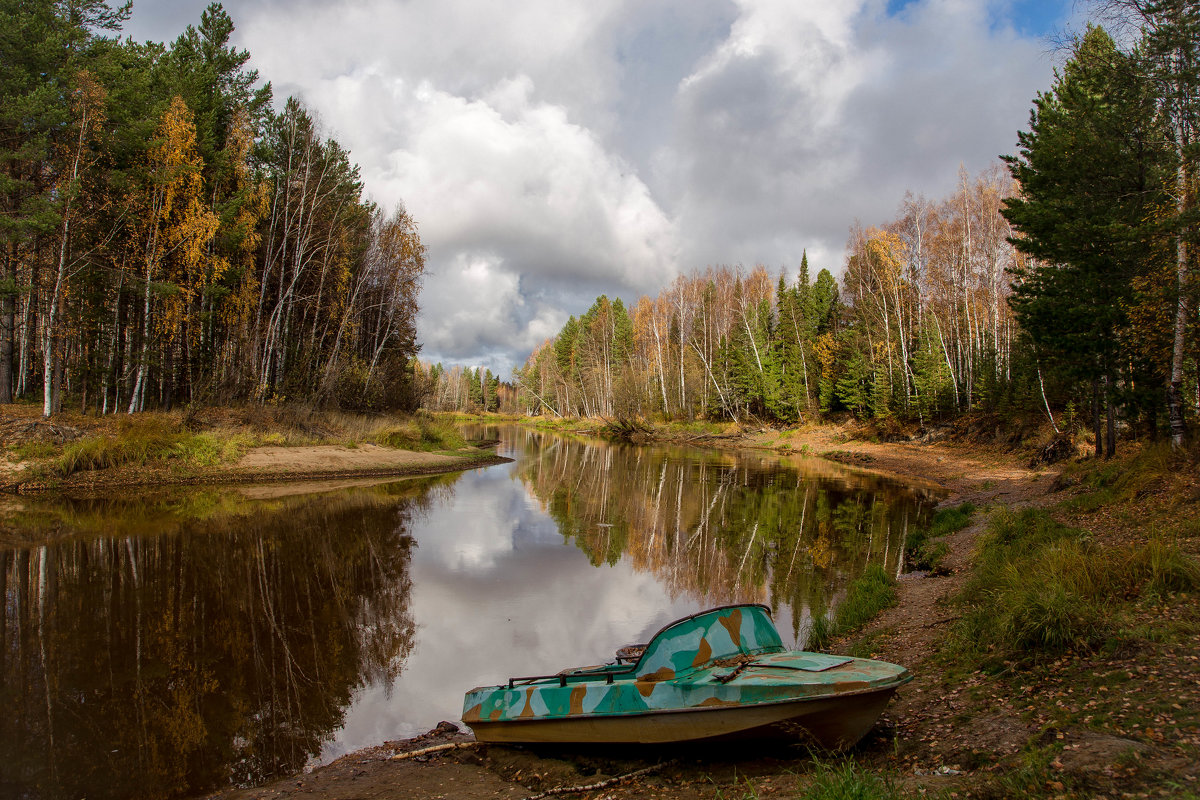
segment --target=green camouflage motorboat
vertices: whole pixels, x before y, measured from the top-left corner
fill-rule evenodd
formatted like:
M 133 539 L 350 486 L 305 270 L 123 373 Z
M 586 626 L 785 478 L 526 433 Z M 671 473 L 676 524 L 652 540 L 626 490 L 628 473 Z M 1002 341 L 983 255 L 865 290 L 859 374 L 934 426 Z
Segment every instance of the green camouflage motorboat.
M 912 678 L 905 668 L 886 662 L 785 649 L 766 606 L 749 604 L 715 608 L 672 622 L 657 633 L 647 645 L 620 649 L 614 664 L 568 669 L 555 675 L 511 678 L 506 685 L 478 687 L 465 694 L 463 720 L 483 743 L 664 743 L 767 736 L 786 736 L 837 751 L 854 745 L 873 725 L 895 690 Z

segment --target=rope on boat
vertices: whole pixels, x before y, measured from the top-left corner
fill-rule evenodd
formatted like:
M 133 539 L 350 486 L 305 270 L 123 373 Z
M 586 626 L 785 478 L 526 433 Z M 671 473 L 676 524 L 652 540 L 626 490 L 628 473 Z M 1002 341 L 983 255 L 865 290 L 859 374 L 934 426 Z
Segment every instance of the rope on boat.
M 629 773 L 592 784 L 554 788 L 526 798 L 524 800 L 541 800 L 545 798 L 559 795 L 579 793 L 607 788 L 662 769 L 675 764 L 677 760 L 673 759 L 668 761 L 646 767 Z
M 447 743 L 423 748 L 411 751 L 395 754 L 389 757 L 389 760 L 404 760 L 413 758 L 432 753 L 450 750 L 472 748 L 478 746 L 480 742 L 474 741 L 467 741 L 465 742 Z

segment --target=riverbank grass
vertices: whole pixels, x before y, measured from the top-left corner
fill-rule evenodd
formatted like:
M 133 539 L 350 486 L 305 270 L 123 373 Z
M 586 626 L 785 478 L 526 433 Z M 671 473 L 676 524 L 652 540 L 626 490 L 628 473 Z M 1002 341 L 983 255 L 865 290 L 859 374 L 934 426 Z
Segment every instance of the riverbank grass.
M 1146 446 L 1135 455 L 1119 462 L 1100 465 L 1090 462 L 1069 466 L 1063 473 L 1062 480 L 1066 483 L 1079 483 L 1082 492 L 1062 503 L 1063 510 L 1078 513 L 1090 513 L 1105 508 L 1126 506 L 1169 484 L 1178 465 L 1178 454 L 1173 452 L 1166 442 Z
M 944 537 L 968 527 L 976 509 L 972 503 L 964 503 L 957 506 L 937 511 L 927 527 L 918 528 L 910 533 L 905 544 L 905 558 L 907 571 L 923 571 L 938 575 L 943 572 L 942 563 L 949 550 Z
M 194 433 L 183 428 L 178 418 L 163 414 L 148 414 L 120 419 L 114 432 L 81 439 L 64 446 L 61 454 L 51 459 L 42 467 L 49 476 L 65 478 L 77 472 L 128 466 L 144 466 L 151 463 L 164 464 L 176 463 L 199 468 L 213 466 L 235 460 L 253 444 L 251 437 L 242 435 L 224 436 L 211 432 Z
M 1072 649 L 1091 650 L 1106 644 L 1115 646 L 1121 638 L 1133 635 L 1128 623 L 1137 604 L 1200 589 L 1200 565 L 1173 542 L 1154 537 L 1145 543 L 1114 548 L 1099 547 L 1087 531 L 1060 523 L 1043 509 L 1024 509 L 1019 511 L 1003 510 L 994 513 L 980 545 L 974 570 L 958 601 L 967 609 L 957 629 L 957 645 L 976 657 L 988 654 L 1006 659 L 1023 659 L 1057 655 Z
M 817 761 L 810 783 L 805 787 L 802 797 L 806 800 L 900 800 L 918 795 L 902 790 L 888 774 L 870 770 L 849 759 L 840 761 Z
M 896 581 L 881 565 L 874 564 L 867 567 L 863 574 L 849 584 L 845 598 L 838 604 L 831 618 L 824 614 L 814 615 L 807 645 L 809 650 L 823 650 L 828 648 L 834 639 L 856 631 L 897 602 Z
M 457 450 L 467 446 L 467 442 L 459 431 L 453 424 L 425 413 L 419 413 L 413 417 L 399 424 L 393 424 L 374 434 L 372 438 L 380 445 L 400 449 L 431 452 Z
M 53 485 L 78 473 L 124 468 L 150 468 L 178 474 L 196 473 L 233 464 L 255 447 L 376 444 L 395 449 L 456 454 L 469 446 L 452 421 L 421 412 L 410 417 L 358 414 L 305 408 L 248 406 L 92 417 L 76 415 L 71 422 L 78 438 L 60 445 L 36 439 L 11 445 L 9 458 L 26 464 L 21 480 Z

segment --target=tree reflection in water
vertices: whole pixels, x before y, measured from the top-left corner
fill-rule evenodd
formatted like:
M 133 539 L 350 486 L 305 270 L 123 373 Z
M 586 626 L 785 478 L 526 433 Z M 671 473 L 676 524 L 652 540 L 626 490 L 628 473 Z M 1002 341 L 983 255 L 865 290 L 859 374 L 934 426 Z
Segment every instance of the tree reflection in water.
M 750 601 L 790 607 L 794 639 L 803 644 L 812 616 L 828 613 L 845 588 L 868 564 L 879 563 L 892 572 L 901 571 L 906 531 L 924 520 L 932 503 L 929 493 L 819 459 L 788 458 L 692 448 L 644 447 L 554 436 L 548 445 L 540 433 L 514 433 L 510 446 L 527 453 L 518 459 L 521 476 L 568 541 L 573 541 L 596 566 L 629 557 L 637 569 L 652 571 L 674 597 L 690 596 L 709 605 Z
M 253 784 L 402 730 L 424 730 L 457 711 L 463 688 L 528 670 L 560 668 L 578 658 L 600 658 L 679 615 L 720 603 L 748 600 L 771 603 L 778 622 L 802 644 L 811 615 L 828 612 L 851 579 L 872 562 L 900 570 L 904 537 L 931 505 L 919 492 L 824 461 L 685 448 L 635 447 L 544 434 L 511 426 L 487 432 L 516 463 L 460 475 L 299 496 L 249 499 L 241 492 L 196 490 L 103 502 L 36 501 L 27 512 L 9 512 L 0 535 L 38 544 L 0 548 L 0 797 L 169 797 L 227 784 Z M 438 634 L 417 643 L 415 622 L 432 623 Z
M 0 795 L 18 797 L 166 797 L 229 783 L 250 784 L 272 775 L 299 771 L 341 721 L 354 689 L 371 681 L 392 682 L 413 646 L 414 624 L 409 612 L 411 538 L 407 530 L 410 516 L 427 502 L 436 479 L 248 505 L 208 491 L 208 506 L 181 517 L 177 508 L 161 502 L 47 504 L 26 515 L 24 525 L 76 534 L 38 547 L 5 550 L 0 556 L 0 589 L 6 602 L 0 620 L 0 752 L 4 753 Z M 115 537 L 88 533 L 102 522 L 111 530 L 158 529 L 158 533 Z M 206 494 L 192 491 L 189 504 Z

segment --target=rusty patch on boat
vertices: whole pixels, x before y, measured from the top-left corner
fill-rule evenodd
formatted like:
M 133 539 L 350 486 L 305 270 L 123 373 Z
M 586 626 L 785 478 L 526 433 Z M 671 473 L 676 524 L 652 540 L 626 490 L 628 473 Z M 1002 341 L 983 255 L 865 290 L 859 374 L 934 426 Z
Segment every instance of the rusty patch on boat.
M 653 673 L 640 676 L 636 679 L 640 682 L 655 682 L 674 679 L 676 675 L 675 671 L 664 665 Z
M 635 685 L 640 695 L 645 698 L 650 697 L 656 687 L 655 683 L 638 680 Z
M 729 634 L 731 640 L 735 646 L 740 646 L 741 637 L 742 615 L 741 609 L 733 609 L 730 614 L 719 617 L 719 621 L 725 627 Z
M 482 703 L 473 706 L 463 713 L 463 721 L 468 723 L 473 721 L 477 721 L 481 720 Z
M 706 638 L 701 638 L 696 654 L 692 662 L 692 667 L 697 668 L 706 663 L 711 657 L 712 653 L 712 649 Z
M 587 692 L 586 686 L 582 685 L 578 685 L 571 690 L 569 701 L 569 715 L 579 715 L 583 713 L 583 700 Z
M 532 708 L 532 699 L 535 690 L 531 688 L 526 691 L 526 699 L 525 706 L 518 716 L 521 718 L 526 718 L 533 717 L 535 714 Z
M 740 704 L 735 701 L 726 700 L 718 697 L 709 697 L 697 705 L 702 707 L 723 706 L 735 706 Z

